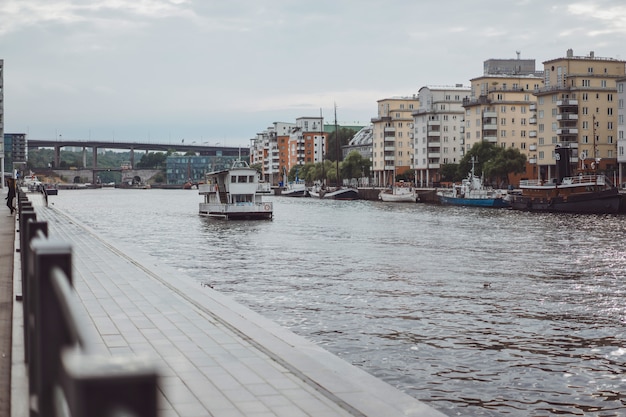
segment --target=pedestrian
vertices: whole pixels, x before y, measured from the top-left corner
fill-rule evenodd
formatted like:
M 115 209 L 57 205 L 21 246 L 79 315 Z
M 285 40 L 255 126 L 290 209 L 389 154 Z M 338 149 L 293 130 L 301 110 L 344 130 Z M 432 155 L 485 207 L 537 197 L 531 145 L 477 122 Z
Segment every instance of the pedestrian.
M 14 204 L 14 200 L 16 195 L 15 180 L 11 178 L 6 178 L 6 182 L 8 189 L 7 198 L 6 196 L 7 204 L 6 202 L 7 208 L 8 206 L 12 215 L 15 210 Z

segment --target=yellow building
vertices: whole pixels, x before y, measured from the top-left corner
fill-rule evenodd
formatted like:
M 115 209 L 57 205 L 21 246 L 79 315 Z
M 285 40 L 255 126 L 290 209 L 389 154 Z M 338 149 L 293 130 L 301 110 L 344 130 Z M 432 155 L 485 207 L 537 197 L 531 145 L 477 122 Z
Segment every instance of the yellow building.
M 609 175 L 617 168 L 617 115 L 618 111 L 617 80 L 625 76 L 625 61 L 611 58 L 596 57 L 592 51 L 588 56 L 575 56 L 570 48 L 565 57 L 544 61 L 544 87 L 537 92 L 537 158 L 542 178 L 549 179 L 554 175 L 555 157 L 554 149 L 557 143 L 565 143 L 577 149 L 572 159 L 579 167 L 588 166 L 593 162 Z
M 487 141 L 503 148 L 515 148 L 527 156 L 527 176 L 537 177 L 537 138 L 536 99 L 534 92 L 539 91 L 543 85 L 543 76 L 533 71 L 532 73 L 519 75 L 511 74 L 488 74 L 471 80 L 471 93 L 469 98 L 463 100 L 463 105 L 465 112 L 465 152 L 469 151 L 474 144 L 483 141 Z
M 413 149 L 413 119 L 412 112 L 419 108 L 419 99 L 415 95 L 411 97 L 396 97 L 378 100 L 378 116 L 371 119 L 373 132 L 372 149 L 372 170 L 374 178 L 374 184 L 381 186 L 391 185 L 394 181 L 396 176 L 411 170 Z

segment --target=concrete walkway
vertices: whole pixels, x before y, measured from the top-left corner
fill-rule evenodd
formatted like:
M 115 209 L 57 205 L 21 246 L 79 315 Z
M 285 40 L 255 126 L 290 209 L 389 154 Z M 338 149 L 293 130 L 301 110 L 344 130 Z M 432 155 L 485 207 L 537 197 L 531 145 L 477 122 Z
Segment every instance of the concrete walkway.
M 13 287 L 13 272 L 14 250 L 15 224 L 15 215 L 11 215 L 9 209 L 6 204 L 7 187 L 0 189 L 0 307 L 0 416 L 7 416 L 10 414 L 11 382 L 11 355 L 12 333 Z
M 257 314 L 212 289 L 196 284 L 194 279 L 158 263 L 156 258 L 140 254 L 136 249 L 120 247 L 102 239 L 94 231 L 51 206 L 45 208 L 40 194 L 29 194 L 39 221 L 48 221 L 49 235 L 71 243 L 73 250 L 73 271 L 75 288 L 97 332 L 94 336 L 100 346 L 114 355 L 135 354 L 148 357 L 160 364 L 160 415 L 185 417 L 208 416 L 222 417 L 307 416 L 402 416 L 443 417 L 440 413 L 354 366 Z M 6 210 L 0 221 L 0 231 L 13 220 Z M 4 253 L 13 243 L 4 238 L 0 246 Z M 21 318 L 14 314 L 13 323 L 19 328 Z M 26 401 L 25 393 L 12 401 Z M 14 333 L 14 357 L 19 357 L 16 350 Z M 13 372 L 23 375 L 23 368 Z M 26 409 L 21 404 L 16 409 Z M 23 386 L 19 381 L 13 385 Z

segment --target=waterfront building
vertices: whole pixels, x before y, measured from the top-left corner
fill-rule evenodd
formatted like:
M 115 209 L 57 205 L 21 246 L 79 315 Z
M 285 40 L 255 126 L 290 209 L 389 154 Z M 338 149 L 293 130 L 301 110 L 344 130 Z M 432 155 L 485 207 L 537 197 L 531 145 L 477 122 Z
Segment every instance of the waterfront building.
M 307 163 L 315 163 L 322 162 L 326 153 L 328 144 L 327 145 L 328 135 L 324 131 L 323 118 L 321 115 L 316 117 L 300 117 L 296 119 L 295 127 L 292 128 L 289 136 L 288 147 L 288 170 L 297 165 L 303 165 Z
M 617 183 L 622 184 L 626 183 L 624 168 L 626 164 L 626 123 L 625 125 L 626 111 L 625 105 L 626 99 L 626 77 L 616 80 L 617 94 L 617 115 L 618 119 L 617 126 L 617 151 L 618 173 L 618 179 Z
M 378 100 L 378 116 L 371 119 L 372 127 L 372 171 L 374 178 L 374 185 L 383 186 L 390 185 L 394 182 L 395 176 L 411 170 L 413 150 L 413 113 L 419 106 L 419 98 L 415 95 L 408 97 L 395 97 Z
M 462 100 L 465 111 L 464 148 L 463 154 L 471 149 L 474 144 L 483 141 L 492 143 L 503 148 L 516 148 L 527 157 L 527 168 L 524 177 L 537 178 L 537 138 L 536 99 L 534 92 L 539 91 L 543 84 L 543 72 L 535 71 L 535 60 L 523 60 L 519 59 L 485 61 L 485 72 L 482 76 L 471 79 L 470 96 Z
M 463 100 L 471 94 L 471 88 L 458 83 L 456 86 L 426 86 L 421 88 L 418 95 L 419 103 L 419 108 L 413 112 L 414 124 L 413 167 L 416 177 L 416 185 L 423 187 L 431 186 L 440 180 L 439 170 L 442 164 L 458 163 L 463 156 L 464 142 L 464 115 Z
M 373 125 L 369 125 L 361 128 L 353 137 L 348 144 L 349 145 L 342 146 L 342 156 L 344 160 L 351 152 L 356 151 L 360 154 L 363 159 L 372 160 L 372 153 L 373 131 Z
M 251 140 L 251 164 L 261 164 L 261 180 L 276 186 L 282 179 L 282 174 L 284 167 L 289 171 L 288 160 L 288 143 L 291 130 L 295 127 L 295 123 L 278 122 L 274 122 L 272 126 L 268 127 L 265 131 L 258 133 L 256 137 Z
M 534 94 L 537 96 L 537 158 L 541 178 L 547 179 L 554 176 L 555 164 L 555 145 L 566 144 L 575 150 L 571 161 L 580 167 L 583 163 L 587 166 L 594 163 L 610 177 L 616 175 L 617 168 L 618 100 L 617 81 L 625 76 L 625 61 L 612 58 L 596 57 L 593 51 L 586 56 L 575 56 L 572 49 L 568 49 L 565 57 L 544 61 L 544 86 Z

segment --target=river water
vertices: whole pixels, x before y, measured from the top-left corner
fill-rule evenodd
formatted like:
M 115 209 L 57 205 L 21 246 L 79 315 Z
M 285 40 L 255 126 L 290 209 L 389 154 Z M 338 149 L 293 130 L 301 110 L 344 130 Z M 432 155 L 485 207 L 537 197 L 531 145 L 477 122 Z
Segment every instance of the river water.
M 134 247 L 183 272 L 200 285 L 208 285 L 382 379 L 449 416 L 626 416 L 626 216 L 537 214 L 503 210 L 365 201 L 333 201 L 268 196 L 266 200 L 274 202 L 274 220 L 230 222 L 197 216 L 200 197 L 195 190 L 63 190 L 49 202 L 96 230 L 105 239 Z

